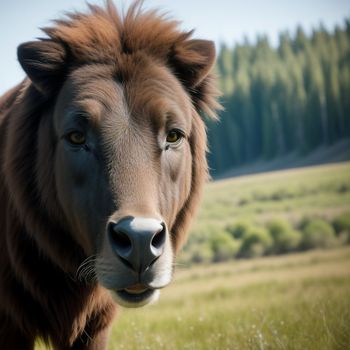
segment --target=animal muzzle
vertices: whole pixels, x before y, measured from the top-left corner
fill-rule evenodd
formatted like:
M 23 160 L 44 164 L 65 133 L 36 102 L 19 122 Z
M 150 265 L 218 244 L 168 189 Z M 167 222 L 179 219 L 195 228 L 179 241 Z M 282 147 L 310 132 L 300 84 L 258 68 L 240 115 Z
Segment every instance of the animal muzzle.
M 157 260 L 164 252 L 166 240 L 167 231 L 165 223 L 155 218 L 129 217 L 125 217 L 116 222 L 110 222 L 108 225 L 108 231 L 109 241 L 113 251 L 125 266 L 131 269 L 136 273 L 140 275 L 147 271 Z

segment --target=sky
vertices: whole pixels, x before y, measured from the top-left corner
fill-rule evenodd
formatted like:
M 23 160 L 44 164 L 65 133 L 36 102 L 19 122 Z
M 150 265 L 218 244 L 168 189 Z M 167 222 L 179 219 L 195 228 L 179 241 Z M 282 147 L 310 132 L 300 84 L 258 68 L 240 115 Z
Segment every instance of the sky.
M 345 18 L 350 18 L 350 0 L 214 0 L 145 0 L 144 8 L 158 8 L 172 17 L 182 22 L 181 27 L 186 30 L 195 29 L 195 37 L 214 40 L 218 47 L 223 42 L 230 46 L 243 41 L 244 36 L 253 41 L 258 34 L 266 34 L 273 45 L 277 45 L 279 32 L 288 30 L 293 33 L 298 25 L 302 25 L 308 34 L 322 22 L 329 30 L 336 25 L 343 25 Z M 0 94 L 21 81 L 24 76 L 16 56 L 16 48 L 21 43 L 42 36 L 39 27 L 49 25 L 51 19 L 62 17 L 65 11 L 72 10 L 83 10 L 87 8 L 85 0 L 0 0 L 0 51 L 1 55 L 0 74 Z M 132 0 L 113 0 L 118 8 L 126 8 Z M 88 0 L 92 3 L 101 4 L 104 0 Z

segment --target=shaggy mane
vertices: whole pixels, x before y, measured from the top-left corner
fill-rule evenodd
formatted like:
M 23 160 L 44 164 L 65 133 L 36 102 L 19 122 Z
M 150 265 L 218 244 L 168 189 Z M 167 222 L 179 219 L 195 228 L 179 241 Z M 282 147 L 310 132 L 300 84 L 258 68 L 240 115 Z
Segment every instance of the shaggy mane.
M 183 32 L 178 28 L 180 22 L 172 20 L 161 14 L 156 10 L 145 11 L 142 9 L 143 1 L 136 0 L 129 8 L 124 16 L 119 14 L 112 1 L 107 0 L 104 8 L 99 6 L 88 4 L 89 13 L 73 12 L 68 12 L 65 19 L 53 20 L 54 26 L 41 29 L 54 41 L 62 43 L 68 51 L 71 60 L 78 65 L 86 63 L 109 63 L 122 64 L 124 57 L 141 51 L 167 64 L 173 55 L 186 45 L 192 35 L 193 31 Z M 189 91 L 195 106 L 202 112 L 215 119 L 216 115 L 215 111 L 221 107 L 216 98 L 221 94 L 216 87 L 214 73 L 209 73 L 207 77 L 198 85 Z M 193 53 L 188 59 L 194 61 L 198 64 L 204 63 L 202 57 Z

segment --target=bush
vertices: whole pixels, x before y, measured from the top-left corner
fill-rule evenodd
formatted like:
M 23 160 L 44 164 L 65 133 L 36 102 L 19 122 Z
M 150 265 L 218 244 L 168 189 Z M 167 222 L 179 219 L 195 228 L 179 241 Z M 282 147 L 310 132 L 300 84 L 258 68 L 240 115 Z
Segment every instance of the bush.
M 238 241 L 231 237 L 229 233 L 224 231 L 220 231 L 213 234 L 210 239 L 210 244 L 213 254 L 213 262 L 225 261 L 231 259 L 235 257 L 239 249 L 240 244 Z
M 268 253 L 270 251 L 272 244 L 272 239 L 269 234 L 266 230 L 262 228 L 253 227 L 245 234 L 238 256 L 246 258 L 254 257 L 258 257 Z
M 303 225 L 303 233 L 300 244 L 300 249 L 304 250 L 316 248 L 326 248 L 333 247 L 336 243 L 335 236 L 335 232 L 332 226 L 325 221 L 321 219 L 309 219 Z
M 183 249 L 179 255 L 177 261 L 181 264 L 190 265 L 194 263 L 210 263 L 213 259 L 213 253 L 209 243 L 209 237 L 207 232 L 193 231 L 190 236 L 188 240 Z
M 332 219 L 332 225 L 337 235 L 342 243 L 345 243 L 350 244 L 350 214 L 348 213 L 344 213 Z
M 277 254 L 281 254 L 292 251 L 296 250 L 300 242 L 301 237 L 300 233 L 292 228 L 288 221 L 281 219 L 274 219 L 267 223 L 267 228 L 273 241 L 273 244 L 271 249 L 271 253 Z
M 213 261 L 214 257 L 213 251 L 212 250 L 209 244 L 201 244 L 194 247 L 190 250 L 190 261 L 193 263 L 208 263 Z
M 252 225 L 245 221 L 240 221 L 233 224 L 230 224 L 225 227 L 225 229 L 233 238 L 238 239 L 243 239 L 243 238 L 250 229 Z
M 338 216 L 333 219 L 332 224 L 337 234 L 338 234 L 344 231 L 350 231 L 350 214 L 345 214 L 345 213 Z
M 306 226 L 312 221 L 315 220 L 309 217 L 303 217 L 300 221 L 298 225 L 298 229 L 302 232 L 304 231 Z
M 281 201 L 285 199 L 291 198 L 294 196 L 285 189 L 281 188 L 282 189 L 278 189 L 270 195 L 270 199 L 276 201 Z

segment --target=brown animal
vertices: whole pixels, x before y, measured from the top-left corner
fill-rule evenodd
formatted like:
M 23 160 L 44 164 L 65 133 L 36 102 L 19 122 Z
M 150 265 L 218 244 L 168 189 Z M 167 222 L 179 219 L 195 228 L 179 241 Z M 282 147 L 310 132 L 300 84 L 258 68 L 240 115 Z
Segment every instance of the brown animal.
M 134 308 L 155 300 L 160 290 L 171 281 L 174 258 L 185 238 L 186 232 L 196 209 L 207 174 L 205 129 L 200 113 L 215 117 L 217 91 L 211 71 L 215 57 L 214 44 L 208 41 L 190 39 L 192 32 L 180 32 L 177 22 L 168 20 L 156 12 L 143 12 L 139 2 L 133 4 L 124 17 L 120 16 L 111 2 L 107 2 L 105 8 L 90 6 L 89 13 L 71 13 L 63 20 L 57 20 L 53 27 L 45 28 L 46 38 L 20 45 L 18 49 L 18 59 L 28 78 L 3 96 L 0 101 L 0 348 L 5 350 L 20 349 L 33 349 L 36 337 L 40 337 L 56 349 L 105 349 L 109 330 L 115 311 L 115 302 Z

